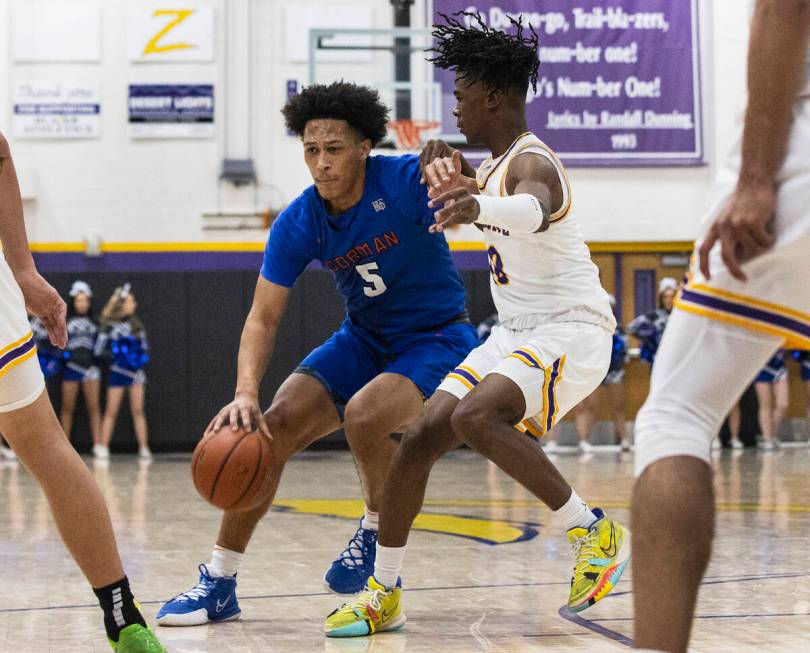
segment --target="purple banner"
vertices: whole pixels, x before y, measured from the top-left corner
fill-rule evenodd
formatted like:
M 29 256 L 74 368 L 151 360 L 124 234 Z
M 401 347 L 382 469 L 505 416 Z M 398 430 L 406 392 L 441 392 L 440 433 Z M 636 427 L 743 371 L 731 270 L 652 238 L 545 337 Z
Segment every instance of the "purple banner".
M 479 12 L 489 27 L 510 31 L 515 31 L 507 16 L 522 16 L 524 23 L 532 26 L 540 38 L 540 67 L 537 94 L 530 93 L 527 111 L 530 128 L 552 147 L 569 166 L 617 165 L 630 166 L 693 166 L 705 164 L 702 138 L 698 16 L 697 0 L 478 0 L 433 0 L 433 22 L 441 22 L 438 13 L 450 14 L 462 10 Z M 444 71 L 435 71 L 442 88 L 443 134 L 457 134 L 453 115 L 453 75 Z

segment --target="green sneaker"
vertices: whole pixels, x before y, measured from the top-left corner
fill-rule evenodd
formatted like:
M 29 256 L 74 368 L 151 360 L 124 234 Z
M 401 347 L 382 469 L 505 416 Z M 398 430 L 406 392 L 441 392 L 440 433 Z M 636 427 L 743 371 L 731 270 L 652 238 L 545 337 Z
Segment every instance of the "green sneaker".
M 119 639 L 117 643 L 110 640 L 110 644 L 116 653 L 167 653 L 166 649 L 164 648 L 155 635 L 150 629 L 139 624 L 133 624 L 123 629 L 120 633 Z

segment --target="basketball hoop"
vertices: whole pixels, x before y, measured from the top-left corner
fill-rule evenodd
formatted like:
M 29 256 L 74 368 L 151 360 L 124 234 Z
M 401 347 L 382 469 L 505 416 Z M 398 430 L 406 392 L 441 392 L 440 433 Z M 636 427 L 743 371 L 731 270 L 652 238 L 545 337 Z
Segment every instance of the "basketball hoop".
M 394 130 L 394 140 L 397 149 L 406 150 L 418 149 L 422 142 L 422 133 L 431 130 L 438 128 L 440 123 L 437 121 L 413 120 L 409 119 L 401 119 L 389 122 L 389 127 Z

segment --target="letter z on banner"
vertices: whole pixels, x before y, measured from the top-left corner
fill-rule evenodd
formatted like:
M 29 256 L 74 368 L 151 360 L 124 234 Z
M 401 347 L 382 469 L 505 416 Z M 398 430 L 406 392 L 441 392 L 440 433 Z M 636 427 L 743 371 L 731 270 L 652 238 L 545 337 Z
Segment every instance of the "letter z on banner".
M 186 2 L 171 0 L 130 0 L 128 7 L 128 28 L 130 61 L 138 62 L 214 61 L 214 9 L 211 5 L 193 0 Z

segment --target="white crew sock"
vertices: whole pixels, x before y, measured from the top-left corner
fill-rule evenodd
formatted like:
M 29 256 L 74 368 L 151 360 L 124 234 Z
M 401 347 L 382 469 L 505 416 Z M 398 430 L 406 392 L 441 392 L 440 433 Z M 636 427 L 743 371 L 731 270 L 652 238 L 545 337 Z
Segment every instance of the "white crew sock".
M 571 495 L 565 504 L 553 513 L 564 521 L 566 531 L 576 527 L 587 528 L 597 520 L 597 518 L 584 501 L 578 495 L 573 489 Z
M 377 543 L 374 576 L 378 583 L 388 588 L 392 588 L 396 586 L 397 581 L 403 563 L 406 547 L 386 547 Z
M 366 508 L 361 523 L 361 527 L 366 530 L 370 530 L 379 531 L 379 513 L 371 511 L 367 506 Z
M 213 549 L 211 560 L 208 566 L 208 570 L 211 576 L 216 577 L 233 576 L 237 573 L 243 554 L 216 545 Z

